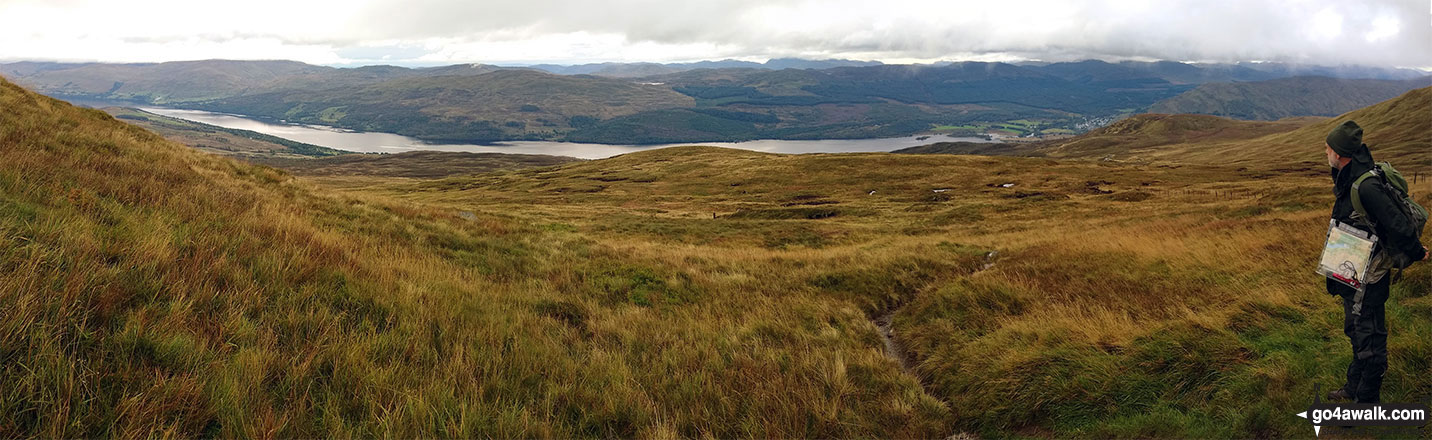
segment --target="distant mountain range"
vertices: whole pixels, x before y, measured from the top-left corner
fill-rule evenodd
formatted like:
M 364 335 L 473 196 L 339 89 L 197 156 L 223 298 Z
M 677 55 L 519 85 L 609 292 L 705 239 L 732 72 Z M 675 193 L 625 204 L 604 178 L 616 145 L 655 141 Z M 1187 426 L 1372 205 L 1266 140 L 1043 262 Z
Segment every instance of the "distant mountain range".
M 706 61 L 687 63 L 599 63 L 576 65 L 560 65 L 546 64 L 526 66 L 556 74 L 569 75 L 581 74 L 599 76 L 630 78 L 675 73 L 684 71 L 701 69 L 745 68 L 774 70 L 791 69 L 826 69 L 836 67 L 874 66 L 884 64 L 877 61 L 863 61 L 836 59 L 818 60 L 810 60 L 791 58 L 770 59 L 764 63 L 734 60 Z
M 1315 74 L 1384 81 L 1342 82 L 1349 105 L 1414 87 L 1423 72 L 1403 69 L 1301 66 L 1268 63 L 1206 64 L 1089 61 L 1024 65 L 972 62 L 919 65 L 887 65 L 861 61 L 776 59 L 765 63 L 722 61 L 676 64 L 609 64 L 515 67 L 468 64 L 416 69 L 391 66 L 333 68 L 288 61 L 197 61 L 148 64 L 71 64 L 25 62 L 0 65 L 0 74 L 35 90 L 58 97 L 113 100 L 233 113 L 286 121 L 329 125 L 358 130 L 391 132 L 437 141 L 559 140 L 607 143 L 653 143 L 903 136 L 948 127 L 1019 121 L 1049 129 L 1081 131 L 1091 122 L 1140 112 L 1201 86 L 1225 82 L 1266 81 L 1294 75 Z M 1280 113 L 1295 115 L 1326 103 L 1290 104 L 1276 86 L 1262 96 Z M 1242 95 L 1221 92 L 1191 101 L 1213 109 Z
M 1169 61 L 1148 62 L 1128 61 L 1113 63 L 1097 60 L 1086 60 L 1075 62 L 1043 63 L 1014 63 L 1019 66 L 1030 68 L 1071 80 L 1089 79 L 1093 81 L 1125 80 L 1147 78 L 1159 78 L 1180 84 L 1191 84 L 1221 81 L 1254 81 L 1293 76 L 1321 76 L 1338 78 L 1391 79 L 1409 79 L 1426 76 L 1426 72 L 1410 69 L 1396 69 L 1362 66 L 1327 66 L 1272 63 L 1191 64 Z M 599 63 L 575 65 L 546 64 L 522 66 L 563 75 L 587 75 L 628 78 L 668 74 L 701 69 L 720 69 L 743 68 L 772 70 L 795 69 L 811 69 L 820 70 L 838 67 L 863 67 L 884 65 L 880 62 L 837 59 L 809 60 L 794 58 L 780 58 L 761 63 L 735 60 L 705 61 L 686 63 Z M 956 63 L 942 62 L 930 66 L 942 66 Z
M 500 70 L 478 75 L 410 76 L 385 81 L 317 89 L 292 89 L 248 94 L 210 101 L 184 103 L 187 107 L 298 122 L 330 125 L 361 130 L 396 133 L 436 141 L 493 141 L 515 139 L 559 139 L 573 127 L 648 112 L 690 107 L 695 104 L 692 98 L 667 88 L 608 78 L 563 76 L 528 70 Z
M 159 63 L 119 64 L 86 63 L 76 64 L 24 62 L 0 64 L 0 74 L 47 94 L 65 97 L 82 97 L 166 105 L 187 102 L 202 101 L 283 90 L 303 90 L 369 84 L 395 79 L 412 77 L 476 75 L 506 69 L 501 67 L 476 64 L 468 64 L 414 69 L 392 66 L 367 66 L 355 68 L 336 68 L 311 65 L 293 61 L 251 61 L 205 60 Z
M 1188 92 L 1158 102 L 1151 106 L 1149 112 L 1204 114 L 1251 120 L 1273 120 L 1295 116 L 1334 116 L 1395 97 L 1411 89 L 1432 86 L 1432 77 L 1402 80 L 1350 79 L 1322 77 L 1293 77 L 1245 83 L 1215 83 L 1203 84 Z

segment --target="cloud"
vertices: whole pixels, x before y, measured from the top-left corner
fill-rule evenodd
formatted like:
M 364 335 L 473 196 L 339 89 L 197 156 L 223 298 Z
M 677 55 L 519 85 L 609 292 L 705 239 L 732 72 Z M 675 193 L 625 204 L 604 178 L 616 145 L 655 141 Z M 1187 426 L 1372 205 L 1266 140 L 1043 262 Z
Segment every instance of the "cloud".
M 1172 0 L 1156 2 L 1133 0 L 1056 1 L 804 0 L 620 0 L 598 1 L 550 0 L 496 1 L 398 0 L 197 2 L 169 0 L 104 1 L 0 0 L 0 14 L 8 24 L 0 29 L 0 59 L 41 57 L 114 61 L 157 61 L 198 54 L 205 58 L 283 57 L 329 64 L 385 60 L 390 63 L 672 61 L 724 58 L 760 59 L 789 56 L 876 59 L 890 62 L 953 59 L 1168 59 L 1192 61 L 1278 61 L 1302 63 L 1432 67 L 1432 29 L 1427 2 L 1412 0 L 1378 0 L 1354 3 L 1325 0 Z

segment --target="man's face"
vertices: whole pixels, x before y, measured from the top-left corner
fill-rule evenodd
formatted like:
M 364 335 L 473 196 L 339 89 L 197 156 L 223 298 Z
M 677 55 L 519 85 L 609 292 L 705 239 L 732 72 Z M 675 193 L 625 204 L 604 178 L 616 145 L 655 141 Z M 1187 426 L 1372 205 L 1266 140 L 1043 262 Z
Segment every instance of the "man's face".
M 1340 162 L 1341 157 L 1329 146 L 1325 144 L 1325 148 L 1328 162 L 1331 167 L 1341 169 Z

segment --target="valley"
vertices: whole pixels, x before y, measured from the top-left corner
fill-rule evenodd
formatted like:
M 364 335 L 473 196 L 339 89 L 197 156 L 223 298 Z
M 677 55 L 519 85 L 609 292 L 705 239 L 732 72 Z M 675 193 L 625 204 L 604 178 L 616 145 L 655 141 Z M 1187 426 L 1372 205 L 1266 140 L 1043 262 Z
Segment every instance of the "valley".
M 1371 104 L 1428 84 L 1426 76 L 1407 69 L 1344 69 L 1281 65 L 1087 61 L 1044 64 L 967 62 L 920 65 L 778 61 L 770 66 L 715 62 L 656 68 L 645 66 L 509 67 L 475 64 L 420 68 L 373 66 L 340 69 L 285 61 L 206 60 L 151 64 L 12 63 L 0 65 L 0 75 L 44 93 L 66 98 L 111 100 L 244 115 L 268 120 L 332 126 L 355 131 L 394 133 L 434 143 L 487 143 L 505 141 L 550 141 L 605 144 L 660 144 L 773 140 L 866 139 L 923 135 L 992 136 L 1021 141 L 1067 137 L 1149 109 L 1263 119 L 1311 115 L 1328 116 Z M 1291 106 L 1275 104 L 1317 88 L 1336 88 L 1343 102 L 1310 101 Z M 1240 102 L 1244 95 L 1256 97 L 1258 102 Z
M 1326 225 L 1330 183 L 1319 145 L 1332 119 L 1272 123 L 1146 116 L 1071 139 L 1019 145 L 1026 157 L 871 153 L 788 155 L 698 146 L 663 148 L 586 161 L 550 161 L 501 156 L 361 155 L 271 162 L 292 172 L 196 151 L 107 115 L 0 82 L 0 302 L 13 304 L 12 319 L 0 322 L 0 377 L 12 385 L 0 398 L 0 436 L 719 437 L 1290 437 L 1307 435 L 1307 424 L 1286 414 L 1305 406 L 1316 385 L 1336 384 L 1347 356 L 1340 311 L 1312 269 Z M 1418 264 L 1394 288 L 1389 308 L 1395 357 L 1383 389 L 1388 401 L 1410 401 L 1427 397 L 1432 270 Z M 1374 154 L 1410 172 L 1427 172 L 1425 125 L 1432 89 L 1420 89 L 1347 115 L 1365 123 Z M 1425 179 L 1413 191 L 1425 205 L 1432 201 Z M 413 175 L 451 161 L 454 170 Z

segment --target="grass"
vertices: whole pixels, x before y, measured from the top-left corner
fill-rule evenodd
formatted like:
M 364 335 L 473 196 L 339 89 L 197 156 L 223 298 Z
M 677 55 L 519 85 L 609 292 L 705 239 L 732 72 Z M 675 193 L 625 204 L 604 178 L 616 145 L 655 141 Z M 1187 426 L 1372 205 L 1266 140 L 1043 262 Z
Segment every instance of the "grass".
M 708 291 L 746 291 L 753 282 L 807 301 L 830 298 L 854 305 L 867 317 L 895 310 L 894 330 L 914 358 L 916 374 L 930 385 L 923 392 L 951 410 L 950 429 L 1000 437 L 1032 430 L 1062 437 L 1215 436 L 1303 436 L 1308 427 L 1292 414 L 1308 404 L 1315 383 L 1332 388 L 1347 360 L 1336 301 L 1324 294 L 1320 278 L 1287 268 L 1312 266 L 1325 224 L 1327 178 L 1290 170 L 1267 177 L 1219 167 L 1116 166 L 1031 159 L 895 156 L 880 154 L 783 156 L 704 148 L 654 150 L 566 167 L 364 189 L 420 203 L 525 212 L 534 222 L 559 221 L 604 242 L 690 272 L 716 277 Z M 1397 291 L 1410 301 L 1394 306 L 1392 345 L 1404 347 L 1399 384 L 1386 386 L 1387 400 L 1425 400 L 1428 385 L 1415 358 L 1428 347 L 1417 336 L 1430 322 L 1407 312 L 1423 306 L 1416 286 L 1428 283 L 1429 271 L 1419 267 Z M 811 234 L 822 239 L 773 247 L 763 236 Z M 746 315 L 767 314 L 742 296 L 722 306 Z M 972 273 L 985 250 L 1000 251 L 993 269 Z M 595 178 L 604 183 L 601 189 L 576 193 L 564 190 Z M 656 208 L 644 215 L 620 214 L 635 206 Z M 840 213 L 865 210 L 874 214 L 851 217 Z M 1041 195 L 1019 199 L 1017 190 Z M 867 332 L 868 349 L 879 347 Z
M 0 437 L 942 437 L 961 432 L 997 437 L 1305 437 L 1309 427 L 1293 414 L 1307 407 L 1314 384 L 1333 387 L 1348 359 L 1336 304 L 1309 269 L 1320 245 L 1330 196 L 1326 175 L 1287 170 L 936 155 L 850 154 L 781 155 L 702 147 L 667 148 L 590 161 L 430 180 L 336 175 L 303 177 L 189 150 L 95 111 L 77 109 L 3 83 L 0 94 L 0 302 L 12 306 L 0 334 Z M 1392 361 L 1383 399 L 1408 402 L 1432 396 L 1428 367 L 1432 274 L 1425 265 L 1410 270 L 1389 301 Z M 912 361 L 910 372 L 886 355 L 873 318 L 892 312 L 894 334 Z
M 1176 161 L 1186 163 L 1227 163 L 1233 166 L 1247 166 L 1265 169 L 1298 166 L 1323 167 L 1323 158 L 1316 153 L 1333 127 L 1347 120 L 1356 121 L 1365 131 L 1364 143 L 1368 144 L 1375 158 L 1425 173 L 1432 168 L 1432 157 L 1427 153 L 1432 147 L 1432 140 L 1424 134 L 1432 104 L 1432 86 L 1407 92 L 1396 98 L 1330 118 L 1320 120 L 1308 118 L 1270 122 L 1234 121 L 1206 116 L 1180 115 L 1166 119 L 1171 125 L 1149 124 L 1138 130 L 1141 136 L 1162 140 L 1154 142 L 1140 142 L 1132 148 L 1113 147 L 1121 158 L 1143 161 Z M 1090 138 L 1095 143 L 1083 148 L 1080 141 L 1071 142 L 1057 148 L 1060 152 L 1099 151 L 1097 144 L 1109 142 L 1108 138 Z M 1125 121 L 1135 121 L 1139 118 L 1157 118 L 1162 115 L 1143 115 Z
M 981 127 L 980 125 L 936 125 L 930 130 L 938 132 L 947 131 L 972 130 L 975 130 Z
M 244 157 L 246 161 L 282 168 L 297 175 L 316 176 L 333 176 L 337 175 L 430 178 L 482 173 L 496 170 L 546 166 L 577 161 L 573 158 L 561 156 L 428 151 L 412 151 L 394 154 L 348 154 L 319 158 L 302 158 L 255 156 Z
M 1068 122 L 1064 120 L 1044 120 L 1014 119 L 1001 122 L 989 123 L 980 123 L 959 125 L 943 124 L 935 124 L 929 131 L 934 133 L 965 134 L 985 134 L 989 132 L 998 132 L 1006 135 L 1017 136 L 1031 133 L 1043 135 L 1072 135 L 1078 132 L 1067 128 L 1060 128 L 1056 126 Z
M 508 437 L 831 436 L 883 433 L 920 437 L 943 430 L 944 408 L 935 400 L 911 391 L 914 385 L 857 335 L 869 326 L 857 309 L 840 301 L 802 301 L 771 291 L 712 291 L 708 273 L 692 273 L 559 228 L 528 226 L 525 219 L 486 209 L 473 213 L 357 195 L 332 195 L 276 171 L 194 152 L 94 111 L 75 108 L 5 85 L 0 209 L 4 209 L 1 292 L 13 318 L 0 325 L 5 391 L 0 396 L 0 435 L 57 437 L 492 436 Z M 733 296 L 772 313 L 752 316 L 725 311 Z M 892 408 L 868 406 L 870 400 L 896 403 Z

